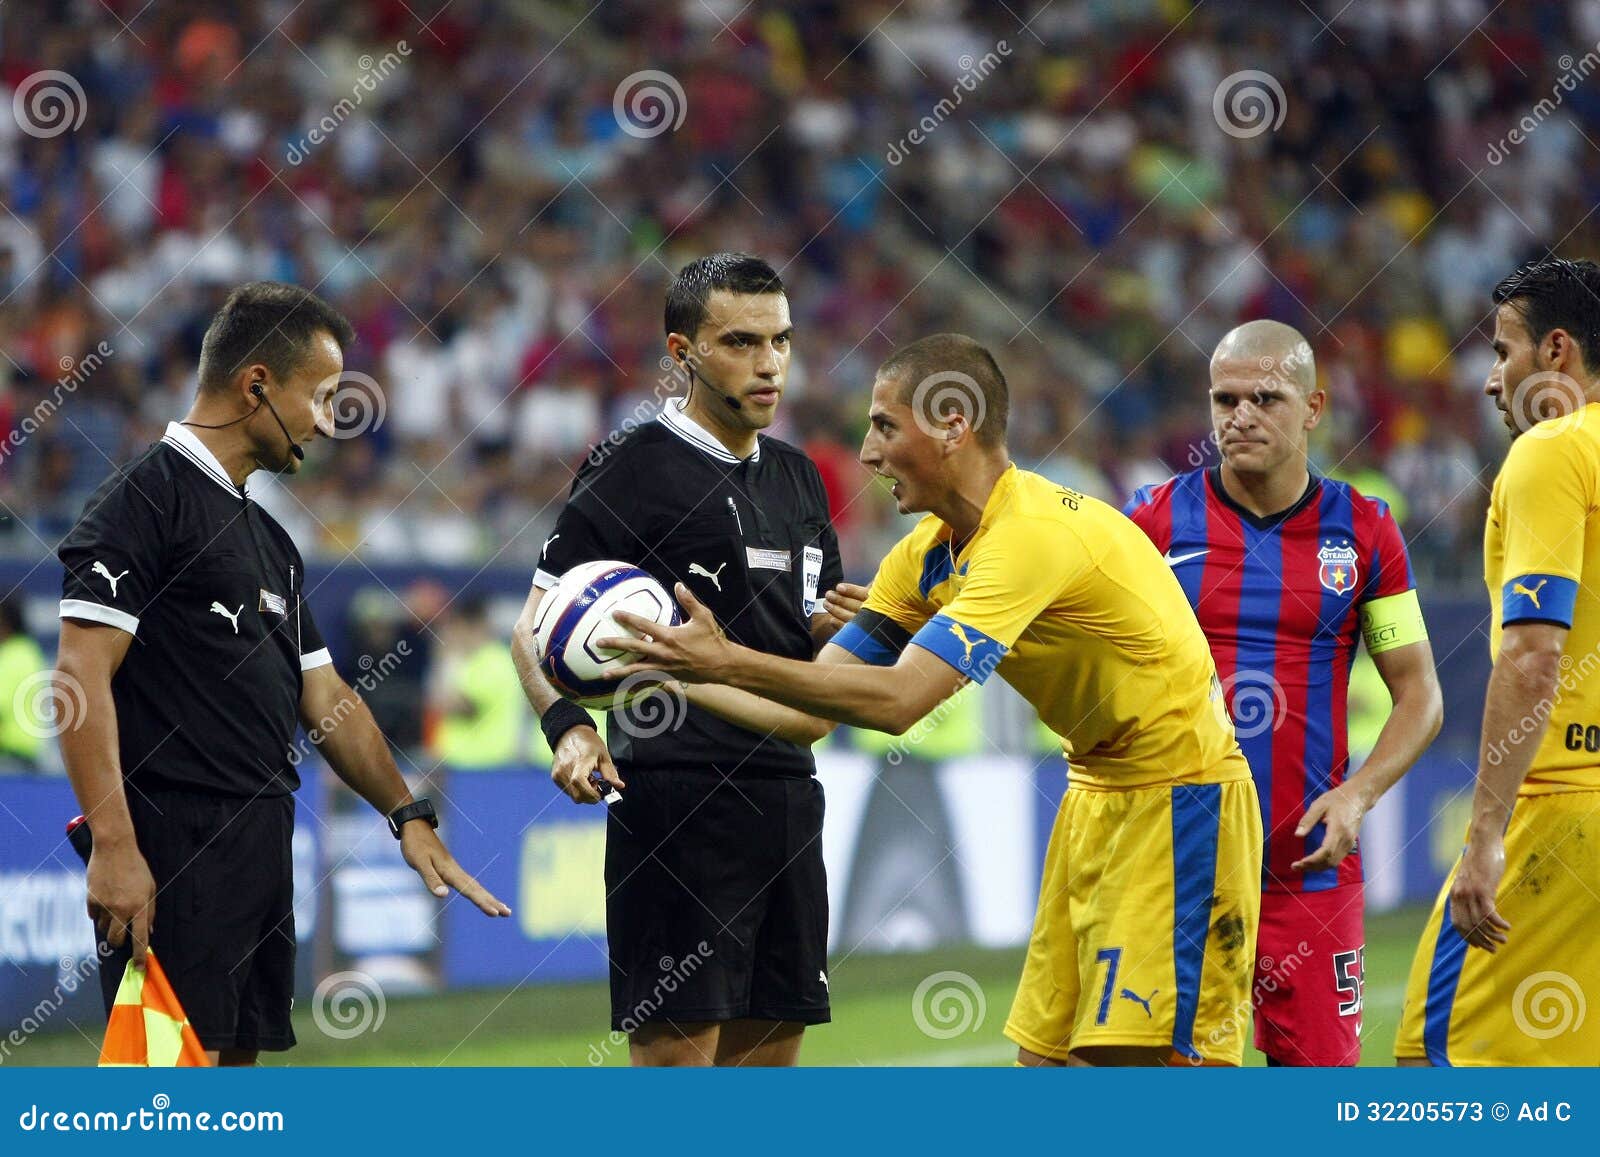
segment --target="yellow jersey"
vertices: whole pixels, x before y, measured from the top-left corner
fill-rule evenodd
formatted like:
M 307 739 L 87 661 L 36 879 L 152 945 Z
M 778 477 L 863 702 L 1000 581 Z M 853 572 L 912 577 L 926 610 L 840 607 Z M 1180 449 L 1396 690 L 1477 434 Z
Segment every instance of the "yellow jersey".
M 835 636 L 833 642 L 868 662 L 890 665 L 908 642 L 927 649 L 977 683 L 996 671 L 1029 702 L 1064 745 L 1074 786 L 1121 789 L 1248 780 L 1249 771 L 1235 739 L 1207 643 L 1183 591 L 1162 556 L 1138 527 L 1111 506 L 1010 465 L 986 501 L 979 526 L 964 543 L 953 545 L 951 528 L 935 516 L 927 516 L 882 560 L 861 615 Z
M 1542 422 L 1514 441 L 1493 487 L 1485 534 L 1485 576 L 1492 608 L 1491 653 L 1497 660 L 1505 625 L 1543 621 L 1569 628 L 1545 733 L 1520 793 L 1528 795 L 1577 790 L 1600 791 L 1600 679 L 1593 677 L 1600 672 L 1600 403 L 1591 404 L 1565 417 Z M 1492 745 L 1485 758 L 1495 758 Z

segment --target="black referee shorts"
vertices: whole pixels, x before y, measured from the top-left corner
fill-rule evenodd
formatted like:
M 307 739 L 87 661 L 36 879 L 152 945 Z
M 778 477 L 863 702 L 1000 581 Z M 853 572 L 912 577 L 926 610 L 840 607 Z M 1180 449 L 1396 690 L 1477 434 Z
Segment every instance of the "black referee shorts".
M 150 944 L 205 1049 L 286 1050 L 296 1043 L 290 1020 L 295 971 L 292 850 L 295 805 L 292 796 L 241 798 L 172 790 L 127 789 L 135 834 L 158 887 Z M 131 953 L 131 939 L 121 950 L 102 949 L 100 980 L 108 1015 Z
M 717 1022 L 743 1018 L 816 1024 L 830 1020 L 826 967 L 828 900 L 821 841 L 824 805 L 822 786 L 813 778 L 725 779 L 715 772 L 625 769 L 622 801 L 609 805 L 605 873 L 613 1030 L 629 1032 L 650 1021 Z

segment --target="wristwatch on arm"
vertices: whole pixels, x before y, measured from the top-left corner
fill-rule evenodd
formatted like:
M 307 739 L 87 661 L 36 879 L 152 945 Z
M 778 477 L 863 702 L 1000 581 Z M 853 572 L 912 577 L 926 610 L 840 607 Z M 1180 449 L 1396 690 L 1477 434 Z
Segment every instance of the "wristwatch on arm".
M 396 808 L 386 816 L 389 828 L 397 840 L 401 838 L 403 825 L 411 821 L 421 819 L 426 820 L 432 828 L 437 829 L 439 825 L 437 814 L 433 804 L 428 798 L 422 798 Z

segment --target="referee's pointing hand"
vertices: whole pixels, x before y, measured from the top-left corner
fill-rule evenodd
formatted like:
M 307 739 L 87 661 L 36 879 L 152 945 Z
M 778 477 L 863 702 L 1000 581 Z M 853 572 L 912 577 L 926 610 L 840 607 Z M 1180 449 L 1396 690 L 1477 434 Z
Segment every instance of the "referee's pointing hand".
M 405 861 L 416 870 L 430 891 L 439 898 L 446 898 L 452 888 L 489 916 L 502 917 L 511 915 L 510 908 L 491 894 L 459 865 L 430 826 L 419 822 L 405 824 L 402 828 L 401 849 Z

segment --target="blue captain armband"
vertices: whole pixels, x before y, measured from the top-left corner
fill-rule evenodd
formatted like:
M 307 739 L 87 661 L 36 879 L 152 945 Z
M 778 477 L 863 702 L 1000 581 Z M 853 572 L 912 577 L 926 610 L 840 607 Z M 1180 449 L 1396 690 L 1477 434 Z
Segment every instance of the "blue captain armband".
M 1567 627 L 1571 627 L 1578 588 L 1577 580 L 1556 575 L 1541 573 L 1529 573 L 1513 579 L 1503 585 L 1501 593 L 1502 626 L 1527 621 L 1544 621 Z
M 910 642 L 932 652 L 971 681 L 982 684 L 1005 656 L 1009 648 L 972 627 L 941 614 L 935 616 L 912 637 Z

